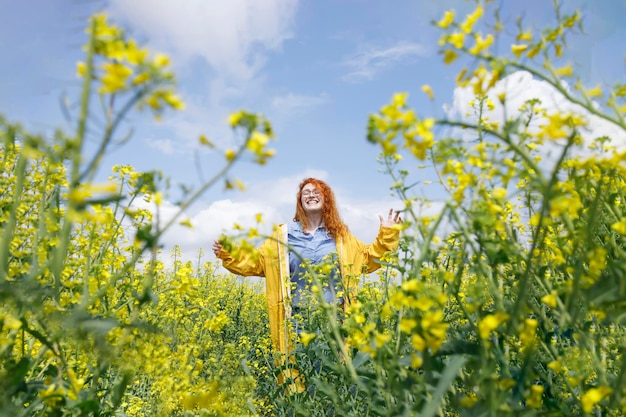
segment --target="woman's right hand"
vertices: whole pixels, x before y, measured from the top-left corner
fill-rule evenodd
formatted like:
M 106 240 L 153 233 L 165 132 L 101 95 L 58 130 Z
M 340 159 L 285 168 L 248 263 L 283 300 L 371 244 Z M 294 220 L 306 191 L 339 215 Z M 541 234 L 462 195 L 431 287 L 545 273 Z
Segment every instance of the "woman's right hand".
M 214 253 L 217 258 L 223 249 L 222 245 L 220 243 L 218 239 L 214 240 L 212 247 Z

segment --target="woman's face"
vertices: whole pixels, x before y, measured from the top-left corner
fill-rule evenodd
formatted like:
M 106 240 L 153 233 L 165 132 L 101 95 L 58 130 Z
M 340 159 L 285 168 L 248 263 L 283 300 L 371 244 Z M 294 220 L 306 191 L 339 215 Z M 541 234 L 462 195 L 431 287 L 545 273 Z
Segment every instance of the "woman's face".
M 308 183 L 302 188 L 301 193 L 301 202 L 304 210 L 308 212 L 312 212 L 321 211 L 323 207 L 323 197 L 319 190 L 312 183 Z

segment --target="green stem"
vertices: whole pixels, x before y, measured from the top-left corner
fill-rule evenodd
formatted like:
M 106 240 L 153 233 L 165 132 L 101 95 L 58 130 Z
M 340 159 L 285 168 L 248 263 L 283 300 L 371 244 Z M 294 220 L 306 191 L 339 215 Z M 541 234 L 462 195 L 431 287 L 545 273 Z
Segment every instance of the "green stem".
M 96 23 L 95 18 L 92 22 L 86 61 L 86 67 L 83 82 L 81 98 L 81 107 L 76 136 L 71 144 L 72 156 L 69 193 L 80 185 L 80 176 L 79 172 L 82 155 L 82 148 L 86 132 L 89 109 L 89 104 L 91 93 L 91 88 L 95 49 L 95 43 Z M 71 199 L 69 199 L 62 227 L 59 236 L 57 249 L 54 258 L 51 270 L 54 280 L 55 287 L 60 287 L 62 271 L 70 238 L 70 233 L 73 226 L 73 213 L 76 208 L 76 203 Z

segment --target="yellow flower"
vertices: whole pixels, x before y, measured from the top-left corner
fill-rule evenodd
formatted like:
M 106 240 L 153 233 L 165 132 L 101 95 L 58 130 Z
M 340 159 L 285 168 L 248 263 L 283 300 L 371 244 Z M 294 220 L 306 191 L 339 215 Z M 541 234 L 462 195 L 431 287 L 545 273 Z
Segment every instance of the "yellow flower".
M 148 51 L 144 49 L 139 49 L 133 39 L 130 39 L 127 43 L 125 52 L 127 61 L 133 65 L 139 65 L 143 64 L 148 53 Z
M 529 30 L 526 31 L 519 34 L 518 35 L 516 39 L 519 41 L 526 41 L 530 42 L 532 39 L 532 32 Z
M 237 152 L 236 151 L 232 149 L 229 149 L 225 151 L 225 155 L 226 159 L 228 162 L 232 162 L 235 158 L 237 156 Z
M 269 140 L 269 136 L 263 133 L 257 131 L 253 131 L 251 135 L 249 140 L 246 146 L 248 150 L 257 155 L 262 155 L 265 147 Z
M 592 88 L 588 90 L 586 92 L 589 97 L 601 97 L 603 93 L 601 87 L 597 86 L 599 87 Z
M 233 128 L 237 126 L 243 118 L 244 116 L 244 111 L 240 111 L 235 113 L 230 114 L 228 119 L 229 125 Z
M 22 322 L 16 318 L 10 315 L 3 317 L 3 328 L 7 329 L 16 330 L 21 328 L 22 326 Z
M 413 334 L 411 338 L 411 344 L 414 349 L 420 352 L 424 351 L 426 347 L 426 341 L 420 335 L 416 334 Z
M 464 33 L 469 33 L 471 32 L 474 25 L 479 18 L 482 17 L 483 13 L 483 9 L 481 5 L 479 4 L 476 9 L 472 13 L 467 16 L 465 21 L 460 25 L 461 28 Z
M 417 325 L 417 324 L 416 320 L 409 318 L 404 318 L 400 321 L 399 326 L 399 328 L 401 332 L 407 333 L 411 333 L 411 332 Z
M 551 293 L 546 295 L 541 298 L 541 301 L 546 304 L 553 308 L 557 307 L 557 293 L 556 291 L 552 291 Z
M 408 97 L 408 93 L 404 92 L 405 93 L 397 93 L 393 94 L 391 102 L 392 106 L 396 108 L 396 109 L 406 107 L 406 101 Z
M 127 80 L 132 73 L 132 70 L 124 65 L 117 63 L 107 62 L 103 64 L 103 70 L 104 74 L 101 80 L 102 81 L 102 85 L 99 90 L 99 94 L 112 94 L 125 88 Z
M 469 395 L 463 396 L 459 401 L 459 405 L 465 408 L 469 408 L 473 407 L 478 400 L 475 394 L 471 394 Z
M 423 363 L 423 359 L 421 356 L 414 353 L 412 353 L 411 356 L 411 368 L 416 369 L 420 368 L 421 367 Z
M 626 218 L 622 218 L 621 221 L 611 224 L 611 229 L 622 235 L 626 235 Z
M 530 388 L 530 395 L 526 398 L 526 402 L 529 408 L 540 408 L 542 403 L 542 395 L 544 391 L 544 387 L 541 385 L 532 385 Z
M 77 65 L 77 76 L 79 77 L 83 77 L 85 74 L 86 68 L 86 64 L 83 62 L 78 62 Z
M 520 341 L 522 344 L 522 349 L 525 349 L 531 347 L 535 344 L 536 338 L 536 330 L 538 326 L 538 320 L 530 318 L 532 319 L 525 319 L 522 328 L 520 332 Z
M 38 396 L 42 399 L 45 404 L 52 406 L 56 405 L 60 401 L 64 398 L 65 394 L 65 390 L 62 386 L 58 386 L 58 388 L 56 384 L 50 384 L 47 388 L 43 389 L 43 388 L 39 391 Z
M 193 226 L 190 219 L 188 218 L 178 223 L 181 225 L 190 228 L 190 229 L 194 227 Z
M 453 45 L 455 48 L 460 49 L 463 47 L 465 39 L 465 33 L 461 32 L 456 32 L 450 35 L 449 35 L 447 39 L 449 43 Z
M 493 34 L 488 34 L 485 39 L 479 34 L 475 34 L 475 45 L 469 51 L 470 54 L 477 55 L 489 48 L 492 44 L 494 40 Z
M 173 108 L 179 110 L 180 110 L 184 109 L 185 105 L 183 101 L 176 95 L 173 92 L 169 91 L 165 91 L 162 96 L 163 100 Z
M 117 27 L 108 25 L 107 20 L 107 15 L 103 13 L 94 15 L 91 19 L 95 26 L 95 31 L 94 35 L 101 40 L 104 38 L 116 38 L 119 34 L 119 30 Z M 87 33 L 90 33 L 91 27 L 87 27 Z
M 384 333 L 375 332 L 377 333 L 374 336 L 374 341 L 375 345 L 379 348 L 383 346 L 390 340 L 391 340 L 391 335 Z
M 455 51 L 451 50 L 446 50 L 444 53 L 444 62 L 446 65 L 450 64 L 455 61 L 458 57 L 458 55 Z
M 449 27 L 452 22 L 453 24 L 455 11 L 453 10 L 449 10 L 444 13 L 444 15 L 440 21 L 436 23 L 437 26 L 444 29 Z
M 215 146 L 203 133 L 201 136 L 200 134 L 199 140 L 200 144 L 208 146 L 211 148 L 214 148 Z
M 573 70 L 571 64 L 566 65 L 566 66 L 559 68 L 556 69 L 555 72 L 558 76 L 562 76 L 571 77 L 573 74 Z
M 518 57 L 520 57 L 522 53 L 528 49 L 528 45 L 526 44 L 513 44 L 512 46 L 511 44 L 511 49 L 512 53 Z
M 166 66 L 170 64 L 169 57 L 166 55 L 160 53 L 155 56 L 153 61 L 155 66 L 159 68 L 165 67 Z
M 421 88 L 423 92 L 427 94 L 431 101 L 432 100 L 434 99 L 434 95 L 432 90 L 430 86 L 428 85 L 423 85 Z
M 137 85 L 145 83 L 150 80 L 150 75 L 148 72 L 144 72 L 134 77 L 133 81 L 133 85 Z
M 605 386 L 601 386 L 597 388 L 592 388 L 586 391 L 583 395 L 581 399 L 581 405 L 584 412 L 589 413 L 593 410 L 594 406 L 602 400 L 606 396 L 614 391 L 610 388 Z
M 300 340 L 301 342 L 304 346 L 308 346 L 308 344 L 316 338 L 316 334 L 315 333 L 301 332 L 299 335 Z
M 551 361 L 547 365 L 547 367 L 557 373 L 559 373 L 563 368 L 562 364 L 560 363 L 559 359 Z
M 505 198 L 507 193 L 506 189 L 505 189 L 501 187 L 497 187 L 493 189 L 492 194 L 493 197 L 498 200 L 501 200 Z
M 509 318 L 508 314 L 497 312 L 497 313 L 488 315 L 482 318 L 478 324 L 478 329 L 480 338 L 484 340 L 488 338 L 491 332 L 497 328 L 502 323 Z

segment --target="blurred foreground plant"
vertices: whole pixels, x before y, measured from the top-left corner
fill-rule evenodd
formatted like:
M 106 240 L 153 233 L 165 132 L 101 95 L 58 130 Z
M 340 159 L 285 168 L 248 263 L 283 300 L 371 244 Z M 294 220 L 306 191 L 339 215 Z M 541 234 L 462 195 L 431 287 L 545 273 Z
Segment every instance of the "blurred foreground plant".
M 304 392 L 275 400 L 278 415 L 476 416 L 621 415 L 626 411 L 626 370 L 624 361 L 626 302 L 626 208 L 626 150 L 616 145 L 626 136 L 625 108 L 626 86 L 619 82 L 606 89 L 586 88 L 564 60 L 569 38 L 582 25 L 580 12 L 566 14 L 556 5 L 556 24 L 534 34 L 520 19 L 517 34 L 507 32 L 496 8 L 491 22 L 483 22 L 490 2 L 477 1 L 475 11 L 459 20 L 452 9 L 436 24 L 444 32 L 440 40 L 442 57 L 448 65 L 469 56 L 470 66 L 460 70 L 456 84 L 474 93 L 467 117 L 456 119 L 421 116 L 408 106 L 406 93 L 395 94 L 390 103 L 369 118 L 368 140 L 382 148 L 381 162 L 393 181 L 392 189 L 404 204 L 405 231 L 400 257 L 389 260 L 380 281 L 366 284 L 343 320 L 329 315 L 322 326 L 319 320 L 309 322 L 294 359 L 308 385 Z M 558 108 L 550 108 L 537 97 L 510 109 L 516 99 L 501 88 L 507 77 L 526 73 L 550 86 L 562 100 Z M 435 203 L 417 195 L 410 170 L 405 168 L 407 157 L 410 169 L 427 161 L 449 196 L 434 216 L 423 213 Z M 599 122 L 609 125 L 616 138 L 589 136 Z M 509 43 L 511 49 L 501 55 L 493 54 L 493 47 Z M 434 100 L 434 90 L 424 85 L 423 91 Z M 348 348 L 350 356 L 341 356 L 342 348 Z
M 225 175 L 244 152 L 251 153 L 261 165 L 273 155 L 267 144 L 272 135 L 271 126 L 261 116 L 241 111 L 231 117 L 231 128 L 242 133 L 243 141 L 237 149 L 226 150 L 223 167 L 179 204 L 179 212 L 162 225 L 158 209 L 162 199 L 159 172 L 137 172 L 128 166 L 116 166 L 108 184 L 94 184 L 102 162 L 124 120 L 133 109 L 150 108 L 158 118 L 168 109 L 183 109 L 183 102 L 174 92 L 175 80 L 166 55 L 153 55 L 128 38 L 122 29 L 109 23 L 104 15 L 96 15 L 90 21 L 85 61 L 77 66 L 83 81 L 76 131 L 68 135 L 58 130 L 51 139 L 29 133 L 0 117 L 0 301 L 0 414 L 13 416 L 56 415 L 172 415 L 212 413 L 223 414 L 229 409 L 249 409 L 239 400 L 254 388 L 249 384 L 231 386 L 230 394 L 220 392 L 221 378 L 204 349 L 212 351 L 198 332 L 219 332 L 219 309 L 204 307 L 210 287 L 191 271 L 181 268 L 173 276 L 165 275 L 162 262 L 157 259 L 161 236 L 193 202 Z M 191 316 L 216 322 L 193 332 L 185 327 L 184 340 L 176 327 Z M 101 135 L 92 155 L 86 155 L 86 138 Z M 156 204 L 156 212 L 138 208 L 137 199 Z M 233 352 L 230 365 L 237 367 L 242 358 Z M 166 297 L 173 288 L 182 298 Z M 213 145 L 203 135 L 199 140 L 206 145 Z M 237 343 L 247 343 L 244 338 L 237 338 Z M 230 402 L 235 395 L 237 407 Z

